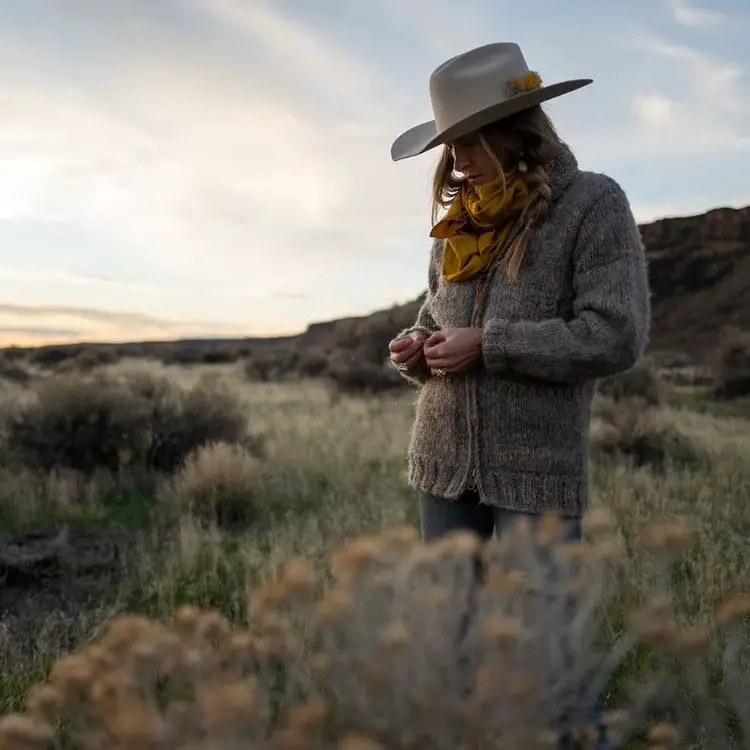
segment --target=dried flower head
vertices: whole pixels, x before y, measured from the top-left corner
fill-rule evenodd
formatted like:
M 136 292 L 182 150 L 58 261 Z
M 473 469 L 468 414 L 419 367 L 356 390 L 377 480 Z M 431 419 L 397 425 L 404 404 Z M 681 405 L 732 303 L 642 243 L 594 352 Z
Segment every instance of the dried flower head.
M 651 549 L 667 556 L 680 556 L 687 552 L 693 545 L 696 539 L 696 532 L 689 523 L 682 519 L 671 519 L 667 521 L 654 521 L 646 526 L 643 533 L 644 544 Z
M 338 746 L 337 750 L 384 750 L 384 748 L 377 742 L 363 735 L 355 733 L 350 733 L 342 739 Z
M 32 716 L 10 715 L 0 718 L 0 750 L 46 750 L 54 735 L 51 725 L 41 719 Z
M 731 623 L 740 622 L 750 617 L 750 594 L 738 594 L 730 597 L 720 604 L 716 611 L 715 618 L 716 623 L 719 627 L 723 627 Z
M 649 728 L 647 738 L 650 746 L 657 746 L 666 750 L 669 748 L 674 748 L 679 745 L 680 737 L 679 731 L 677 727 L 667 722 L 661 722 Z
M 608 535 L 617 531 L 618 526 L 617 521 L 613 513 L 608 509 L 601 506 L 596 506 L 587 511 L 582 520 L 582 524 L 584 532 L 594 536 L 602 534 Z
M 509 97 L 530 91 L 536 90 L 542 87 L 542 80 L 540 74 L 534 71 L 530 71 L 522 76 L 513 78 L 507 78 L 506 83 Z

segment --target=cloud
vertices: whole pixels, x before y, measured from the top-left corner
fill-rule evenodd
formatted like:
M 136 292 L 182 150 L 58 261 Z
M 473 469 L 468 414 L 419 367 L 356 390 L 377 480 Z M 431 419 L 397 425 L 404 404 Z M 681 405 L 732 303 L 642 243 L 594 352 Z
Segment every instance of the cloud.
M 147 325 L 157 327 L 167 328 L 171 325 L 168 321 L 164 321 L 152 316 L 134 313 L 125 313 L 108 310 L 53 305 L 41 306 L 29 306 L 0 303 L 0 315 L 12 315 L 22 318 L 33 318 L 55 316 L 76 318 L 87 322 L 106 323 L 121 325 Z
M 77 339 L 81 333 L 79 329 L 67 328 L 41 327 L 24 327 L 18 326 L 0 325 L 0 344 L 6 346 L 11 345 L 23 345 L 30 341 L 42 341 L 46 342 L 55 339 L 68 341 Z M 8 341 L 15 343 L 8 344 Z M 24 342 L 20 344 L 17 342 Z
M 301 293 L 290 292 L 280 291 L 274 291 L 269 295 L 277 299 L 298 300 L 304 300 L 309 298 L 309 295 Z
M 0 279 L 8 281 L 25 283 L 29 284 L 50 283 L 77 286 L 114 288 L 132 291 L 136 290 L 157 292 L 164 289 L 162 284 L 139 282 L 93 274 L 72 273 L 63 271 L 47 270 L 34 271 L 9 268 L 0 268 Z
M 669 4 L 674 20 L 679 24 L 689 27 L 695 28 L 712 27 L 725 23 L 727 19 L 725 14 L 715 10 L 704 9 L 689 5 L 685 0 L 670 0 Z
M 128 51 L 108 58 L 105 76 L 89 65 L 76 86 L 56 78 L 57 67 L 30 59 L 23 87 L 8 81 L 0 85 L 0 161 L 0 218 L 53 220 L 87 228 L 128 247 L 128 260 L 147 285 L 147 276 L 169 274 L 209 286 L 235 285 L 241 277 L 267 289 L 288 288 L 290 267 L 300 294 L 327 283 L 332 264 L 355 257 L 374 264 L 376 255 L 362 257 L 358 235 L 374 235 L 382 241 L 380 253 L 426 234 L 427 212 L 423 199 L 429 165 L 417 163 L 396 169 L 387 156 L 391 140 L 412 122 L 398 110 L 389 109 L 387 91 L 398 82 L 329 36 L 288 16 L 275 5 L 224 0 L 185 0 L 170 6 L 194 12 L 204 34 L 213 22 L 222 49 L 210 49 L 172 33 L 166 14 L 153 18 L 166 43 L 162 51 L 142 42 L 142 24 L 131 28 L 120 18 L 121 41 L 129 41 Z M 377 230 L 371 225 L 377 210 Z M 398 178 L 399 190 L 389 187 Z
M 272 4 L 262 0 L 253 0 L 252 4 L 245 0 L 191 0 L 194 4 L 235 32 L 249 35 L 264 52 L 263 64 L 280 75 L 293 95 L 309 102 L 324 97 L 337 104 L 344 100 L 355 112 L 376 118 L 382 110 L 376 92 L 382 89 L 382 82 L 371 67 L 363 63 L 357 56 L 344 49 L 329 36 L 319 33 L 308 25 L 279 11 L 278 3 Z
M 431 55 L 436 58 L 435 64 L 426 66 L 432 69 L 444 59 L 474 46 L 496 40 L 488 36 L 488 19 L 492 14 L 493 6 L 498 6 L 490 0 L 476 0 L 472 4 L 466 3 L 461 4 L 460 22 L 457 22 L 456 3 L 452 0 L 412 0 L 408 2 L 401 0 L 352 0 L 351 4 L 356 7 L 366 7 L 369 11 L 377 14 L 402 36 L 408 35 L 411 42 L 429 50 Z M 446 30 L 450 30 L 450 42 L 446 44 Z
M 675 102 L 667 97 L 653 94 L 636 95 L 634 103 L 640 121 L 646 126 L 661 127 L 670 125 L 674 120 Z
M 745 71 L 735 63 L 652 34 L 644 33 L 632 43 L 644 56 L 644 71 L 651 83 L 648 89 L 634 90 L 630 98 L 632 123 L 631 133 L 623 132 L 623 141 L 630 140 L 631 148 L 636 149 L 643 155 L 648 152 L 659 152 L 661 158 L 704 158 L 732 152 L 750 152 L 750 90 L 746 82 Z
M 34 306 L 7 304 L 0 304 L 0 346 L 20 345 L 29 346 L 53 340 L 59 342 L 92 341 L 132 341 L 154 339 L 202 338 L 244 336 L 247 332 L 241 327 L 207 321 L 169 320 L 143 314 L 113 311 L 102 309 L 50 305 L 46 306 Z

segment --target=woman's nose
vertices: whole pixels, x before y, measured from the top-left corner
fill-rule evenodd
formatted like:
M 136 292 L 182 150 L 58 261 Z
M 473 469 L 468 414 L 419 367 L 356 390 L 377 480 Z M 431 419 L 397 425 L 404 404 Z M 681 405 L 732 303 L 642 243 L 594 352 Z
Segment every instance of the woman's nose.
M 456 151 L 454 159 L 455 159 L 456 170 L 459 171 L 464 172 L 468 171 L 468 167 L 470 166 L 467 156 L 464 152 Z

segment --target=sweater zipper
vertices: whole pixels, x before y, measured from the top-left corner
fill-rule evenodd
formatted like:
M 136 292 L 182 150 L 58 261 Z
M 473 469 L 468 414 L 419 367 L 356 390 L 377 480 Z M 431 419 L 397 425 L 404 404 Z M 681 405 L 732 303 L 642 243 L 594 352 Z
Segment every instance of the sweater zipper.
M 497 260 L 479 276 L 475 293 L 475 298 L 471 322 L 472 327 L 476 327 L 481 328 L 485 309 L 486 295 L 486 284 L 489 276 L 493 273 Z M 474 459 L 475 445 L 470 445 L 471 454 L 470 459 L 471 467 L 469 485 L 469 491 L 477 491 L 478 487 L 477 467 Z M 498 254 L 498 259 L 503 258 L 507 251 L 520 232 L 520 228 L 515 228 L 509 235 L 505 242 L 501 253 Z M 470 434 L 474 433 L 470 424 Z
M 475 298 L 471 321 L 472 327 L 478 327 L 482 317 L 484 307 L 486 278 L 489 274 L 489 269 L 482 273 L 478 279 L 475 294 Z M 474 445 L 470 447 L 471 453 L 470 461 L 471 463 L 471 469 L 468 491 L 476 492 L 478 488 L 477 481 L 477 471 L 476 462 L 474 459 Z

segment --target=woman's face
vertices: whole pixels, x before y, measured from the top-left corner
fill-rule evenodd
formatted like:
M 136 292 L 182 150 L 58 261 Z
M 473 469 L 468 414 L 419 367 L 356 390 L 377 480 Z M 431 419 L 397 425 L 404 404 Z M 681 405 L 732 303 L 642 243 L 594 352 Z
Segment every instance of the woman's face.
M 472 185 L 477 186 L 492 180 L 499 176 L 498 169 L 495 161 L 485 148 L 477 133 L 471 133 L 454 141 L 449 144 L 453 154 L 455 165 L 455 170 L 464 174 L 466 178 Z

